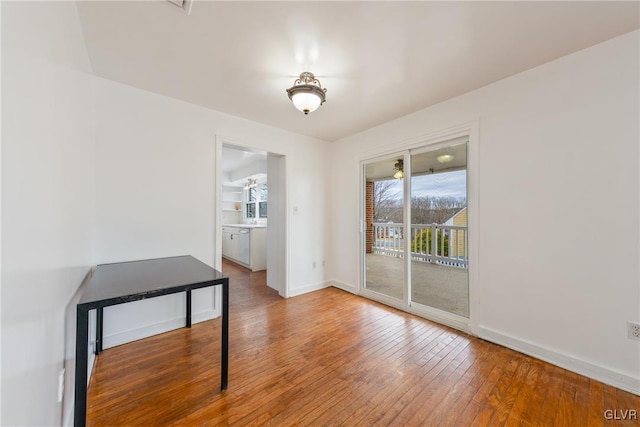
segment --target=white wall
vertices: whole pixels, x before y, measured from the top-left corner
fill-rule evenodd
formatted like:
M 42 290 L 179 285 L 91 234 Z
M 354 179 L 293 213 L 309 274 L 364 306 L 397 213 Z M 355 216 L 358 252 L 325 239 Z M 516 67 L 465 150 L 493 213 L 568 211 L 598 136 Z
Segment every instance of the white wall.
M 289 265 L 290 292 L 294 295 L 324 286 L 324 274 L 321 266 L 324 250 L 324 165 L 328 143 L 219 113 L 197 106 L 103 79 L 97 79 L 96 170 L 96 263 L 186 254 L 190 254 L 210 265 L 214 265 L 215 220 L 215 151 L 216 135 L 222 135 L 223 142 L 249 146 L 286 156 L 289 203 L 298 207 L 299 215 L 289 215 L 289 243 L 291 258 Z M 183 295 L 176 295 L 105 309 L 105 347 L 151 334 L 180 326 L 184 313 Z M 212 290 L 205 289 L 194 295 L 193 311 L 197 321 L 212 317 Z M 311 267 L 315 259 L 317 268 Z
M 92 263 L 92 239 L 94 199 L 93 171 L 94 147 L 94 101 L 93 80 L 74 2 L 38 3 L 24 2 L 18 3 L 2 2 L 2 288 L 1 292 L 2 308 L 2 425 L 59 425 L 62 419 L 61 406 L 57 401 L 58 376 L 65 362 L 65 339 L 75 332 L 65 332 L 65 309 L 72 304 L 72 297 Z M 68 370 L 73 371 L 73 358 L 66 360 Z M 73 390 L 72 382 L 67 384 L 67 391 Z
M 639 35 L 636 31 L 345 139 L 331 145 L 331 167 L 328 176 L 333 192 L 329 216 L 332 255 L 328 277 L 349 286 L 357 286 L 359 242 L 358 162 L 361 157 L 375 148 L 395 149 L 402 141 L 473 121 L 479 122 L 479 204 L 477 237 L 479 253 L 475 307 L 478 334 L 640 394 L 640 343 L 626 338 L 626 321 L 640 321 L 639 230 Z

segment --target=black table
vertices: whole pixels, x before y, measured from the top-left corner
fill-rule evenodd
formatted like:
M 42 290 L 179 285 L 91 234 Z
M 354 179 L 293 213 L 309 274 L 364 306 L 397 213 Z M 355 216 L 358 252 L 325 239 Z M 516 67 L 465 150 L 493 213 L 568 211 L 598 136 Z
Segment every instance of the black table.
M 155 259 L 98 265 L 88 283 L 84 286 L 77 308 L 74 422 L 75 426 L 82 426 L 86 424 L 88 348 L 89 318 L 89 310 L 97 309 L 96 354 L 102 351 L 103 313 L 104 307 L 180 292 L 186 292 L 186 327 L 191 327 L 191 290 L 212 286 L 223 285 L 222 316 L 222 331 L 221 390 L 226 390 L 228 379 L 228 336 L 229 278 L 212 268 L 191 256 L 181 256 Z

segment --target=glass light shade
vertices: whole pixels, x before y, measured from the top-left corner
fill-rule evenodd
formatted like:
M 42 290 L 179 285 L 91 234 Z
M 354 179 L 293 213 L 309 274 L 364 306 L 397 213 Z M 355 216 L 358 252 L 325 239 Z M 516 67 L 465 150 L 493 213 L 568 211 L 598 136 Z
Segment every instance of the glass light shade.
M 445 154 L 437 156 L 437 161 L 441 163 L 447 163 L 452 161 L 453 159 L 453 155 L 448 154 Z
M 397 170 L 393 176 L 395 177 L 393 178 L 399 179 L 403 178 L 404 175 L 402 170 L 398 170 L 398 172 Z
M 297 109 L 305 114 L 312 112 L 319 108 L 322 100 L 319 96 L 314 93 L 304 92 L 299 92 L 294 94 L 291 98 L 294 105 Z
M 319 82 L 311 72 L 303 72 L 298 79 L 296 79 L 293 86 L 285 91 L 289 94 L 288 95 L 295 107 L 297 109 L 306 115 L 318 109 L 325 101 L 326 96 L 325 95 L 327 90 L 322 88 Z

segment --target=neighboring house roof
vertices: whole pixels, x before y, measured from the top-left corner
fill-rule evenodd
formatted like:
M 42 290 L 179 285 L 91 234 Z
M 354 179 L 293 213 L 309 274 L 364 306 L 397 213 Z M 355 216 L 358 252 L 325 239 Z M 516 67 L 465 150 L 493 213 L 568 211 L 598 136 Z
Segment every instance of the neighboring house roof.
M 444 224 L 447 225 L 467 225 L 467 221 L 466 214 L 467 207 L 464 207 L 452 215 Z M 464 216 L 464 224 L 456 224 L 454 223 L 456 218 L 461 217 L 459 216 Z

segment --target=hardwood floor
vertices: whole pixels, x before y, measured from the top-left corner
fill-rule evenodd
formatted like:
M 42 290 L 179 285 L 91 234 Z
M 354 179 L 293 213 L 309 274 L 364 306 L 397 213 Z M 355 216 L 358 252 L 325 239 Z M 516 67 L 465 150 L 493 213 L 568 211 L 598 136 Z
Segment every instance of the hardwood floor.
M 618 418 L 628 409 L 640 411 L 640 397 L 507 349 L 339 290 L 330 288 L 285 300 L 265 285 L 265 272 L 254 273 L 225 260 L 222 270 L 231 277 L 230 308 L 230 357 L 229 390 L 219 393 L 220 320 L 217 319 L 106 350 L 98 357 L 89 388 L 88 425 L 182 425 L 244 425 L 447 426 L 487 425 L 562 426 L 638 425 L 638 420 L 605 420 L 605 409 L 615 410 Z

